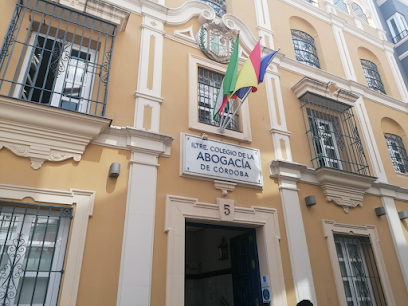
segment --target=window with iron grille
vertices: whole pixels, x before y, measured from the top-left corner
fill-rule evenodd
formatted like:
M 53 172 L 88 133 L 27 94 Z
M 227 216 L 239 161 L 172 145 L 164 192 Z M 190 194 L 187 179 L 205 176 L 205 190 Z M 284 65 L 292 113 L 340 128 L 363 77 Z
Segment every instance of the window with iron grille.
M 385 133 L 384 136 L 388 147 L 389 153 L 393 163 L 395 171 L 399 173 L 408 173 L 408 157 L 402 138 L 396 135 L 388 133 Z
M 336 7 L 338 9 L 348 14 L 348 10 L 347 6 L 343 0 L 333 0 L 334 4 Z
M 0 94 L 31 102 L 99 116 L 104 116 L 106 104 L 109 76 L 116 26 L 83 13 L 69 9 L 56 3 L 43 0 L 21 0 L 17 3 L 0 52 Z
M 373 251 L 371 245 L 370 238 L 366 236 L 359 236 L 338 234 L 334 234 L 334 239 L 345 293 L 348 306 L 376 306 L 387 305 L 383 291 L 382 286 Z
M 372 62 L 368 60 L 364 59 L 360 59 L 360 60 L 366 80 L 369 88 L 380 91 L 385 94 L 385 90 L 377 66 Z
M 308 92 L 300 98 L 302 105 L 303 116 L 311 154 L 313 167 L 316 168 L 327 167 L 364 175 L 370 175 L 370 171 L 359 134 L 352 107 L 346 104 L 313 94 Z
M 351 9 L 352 8 L 355 15 L 356 16 L 363 20 L 364 22 L 368 24 L 368 20 L 367 17 L 364 13 L 362 9 L 357 3 L 353 2 L 351 5 Z
M 72 217 L 72 208 L 0 201 L 0 305 L 17 305 L 21 306 L 32 305 L 57 306 L 69 231 Z
M 296 60 L 304 63 L 308 65 L 320 68 L 320 66 L 314 39 L 308 34 L 302 31 L 292 29 L 291 31 L 294 48 L 295 52 Z
M 218 17 L 222 17 L 226 12 L 226 1 L 224 0 L 198 0 L 207 4 L 213 8 L 215 12 Z
M 387 19 L 387 23 L 393 38 L 393 42 L 396 43 L 408 35 L 408 26 L 405 19 L 404 15 L 401 14 L 397 12 L 389 18 Z
M 213 71 L 198 66 L 198 116 L 199 122 L 216 126 L 219 126 L 219 120 L 218 122 L 213 119 L 213 115 L 214 107 L 217 97 L 220 88 L 223 80 L 223 75 Z M 228 118 L 232 116 L 236 108 L 236 100 L 231 99 L 224 108 L 223 117 L 224 122 Z M 228 124 L 226 128 L 235 131 L 239 131 L 239 112 L 237 112 Z

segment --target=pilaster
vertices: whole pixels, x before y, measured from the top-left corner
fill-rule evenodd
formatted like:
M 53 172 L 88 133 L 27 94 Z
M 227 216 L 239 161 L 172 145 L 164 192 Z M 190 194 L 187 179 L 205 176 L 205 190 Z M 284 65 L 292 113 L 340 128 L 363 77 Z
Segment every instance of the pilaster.
M 408 289 L 408 248 L 401 224 L 395 204 L 394 199 L 388 191 L 387 193 L 384 189 L 384 192 L 380 192 L 383 194 L 381 198 L 384 207 L 386 211 L 386 214 L 391 233 L 392 238 L 396 249 L 396 251 L 406 288 Z
M 285 164 L 275 159 L 271 164 L 271 176 L 278 178 L 286 230 L 295 291 L 297 301 L 307 299 L 313 302 L 313 305 L 317 305 L 316 295 L 315 290 L 310 260 L 305 231 L 303 222 L 298 193 L 297 183 L 301 178 L 301 170 L 296 167 L 285 167 Z
M 171 143 L 173 138 L 169 136 L 130 128 L 125 128 L 122 133 L 127 139 L 127 146 L 132 152 L 130 164 L 128 191 L 126 208 L 120 272 L 117 305 L 120 306 L 145 306 L 150 305 L 153 251 L 157 178 L 158 158 L 161 156 L 168 156 Z

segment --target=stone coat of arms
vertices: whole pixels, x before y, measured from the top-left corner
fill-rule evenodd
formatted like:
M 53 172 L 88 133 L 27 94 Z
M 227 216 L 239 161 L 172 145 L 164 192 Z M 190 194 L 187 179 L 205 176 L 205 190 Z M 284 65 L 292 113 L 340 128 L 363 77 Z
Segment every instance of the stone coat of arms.
M 224 25 L 223 21 L 219 18 L 215 18 L 215 19 L 209 22 L 204 24 L 200 29 L 197 34 L 197 40 L 200 47 L 203 52 L 211 59 L 220 63 L 228 63 L 232 52 L 235 41 L 233 37 L 229 28 Z

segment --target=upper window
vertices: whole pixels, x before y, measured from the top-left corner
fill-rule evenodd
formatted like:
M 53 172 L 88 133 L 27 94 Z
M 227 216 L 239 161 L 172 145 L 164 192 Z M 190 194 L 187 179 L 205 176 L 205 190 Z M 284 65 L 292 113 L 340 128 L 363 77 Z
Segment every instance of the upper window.
M 408 28 L 405 17 L 399 13 L 396 13 L 388 19 L 387 22 L 389 28 L 392 36 L 393 38 L 393 42 L 396 43 L 408 35 Z
M 18 1 L 4 41 L 0 56 L 0 94 L 9 96 L 31 102 L 104 117 L 112 52 L 116 26 L 81 13 L 41 0 L 34 1 Z
M 348 10 L 347 6 L 343 0 L 333 0 L 334 4 L 336 7 L 338 9 L 348 14 L 349 13 Z
M 360 59 L 360 60 L 366 80 L 369 88 L 380 91 L 385 94 L 385 90 L 377 66 L 372 62 L 368 60 L 362 59 Z
M 391 158 L 396 172 L 399 173 L 407 173 L 408 171 L 408 157 L 402 138 L 396 135 L 388 133 L 384 134 L 387 145 L 389 152 Z
M 356 16 L 363 20 L 364 22 L 368 24 L 368 20 L 366 15 L 364 13 L 362 9 L 357 3 L 353 2 L 351 5 L 351 7 L 355 15 Z
M 220 122 L 226 120 L 232 116 L 236 108 L 236 100 L 232 99 L 228 102 L 224 109 L 223 116 L 219 121 L 215 121 L 213 117 L 213 112 L 218 93 L 223 80 L 223 75 L 213 71 L 198 66 L 198 116 L 199 122 L 216 126 L 219 126 Z M 239 131 L 239 112 L 237 112 L 230 121 L 226 127 L 226 129 L 237 131 Z
M 370 176 L 370 172 L 352 109 L 349 105 L 326 98 L 308 92 L 300 98 L 302 105 L 303 116 L 308 137 L 309 145 L 312 156 L 312 163 L 314 168 L 327 167 Z
M 224 0 L 198 0 L 207 4 L 213 8 L 215 12 L 218 17 L 222 17 L 226 12 L 226 1 Z
M 20 203 L 0 202 L 0 283 L 0 305 L 38 305 L 57 306 L 58 299 L 63 270 L 64 260 L 72 214 L 72 208 L 46 206 Z
M 365 305 L 369 306 L 380 305 L 386 305 L 386 302 L 380 278 L 370 240 L 369 236 L 361 236 L 334 234 L 334 238 L 340 270 L 347 302 L 347 306 L 356 306 Z
M 315 67 L 320 68 L 320 66 L 314 39 L 308 34 L 299 30 L 291 30 L 292 37 L 296 58 L 299 61 L 311 66 Z

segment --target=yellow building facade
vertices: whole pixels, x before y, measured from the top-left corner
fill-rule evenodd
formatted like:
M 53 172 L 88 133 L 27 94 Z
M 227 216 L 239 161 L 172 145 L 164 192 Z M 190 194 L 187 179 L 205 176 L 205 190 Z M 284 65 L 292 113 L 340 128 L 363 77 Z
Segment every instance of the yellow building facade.
M 3 39 L 0 60 L 0 305 L 107 305 L 130 306 L 257 305 L 290 306 L 306 299 L 319 306 L 408 305 L 408 138 L 408 92 L 374 7 L 371 1 L 239 0 L 190 1 L 178 0 L 72 0 L 5 0 L 0 9 L 0 35 Z M 240 70 L 260 38 L 262 56 L 280 48 L 265 72 L 264 80 L 239 108 L 240 99 L 230 100 L 221 116 L 225 129 L 213 118 L 213 108 L 239 32 L 238 62 Z

